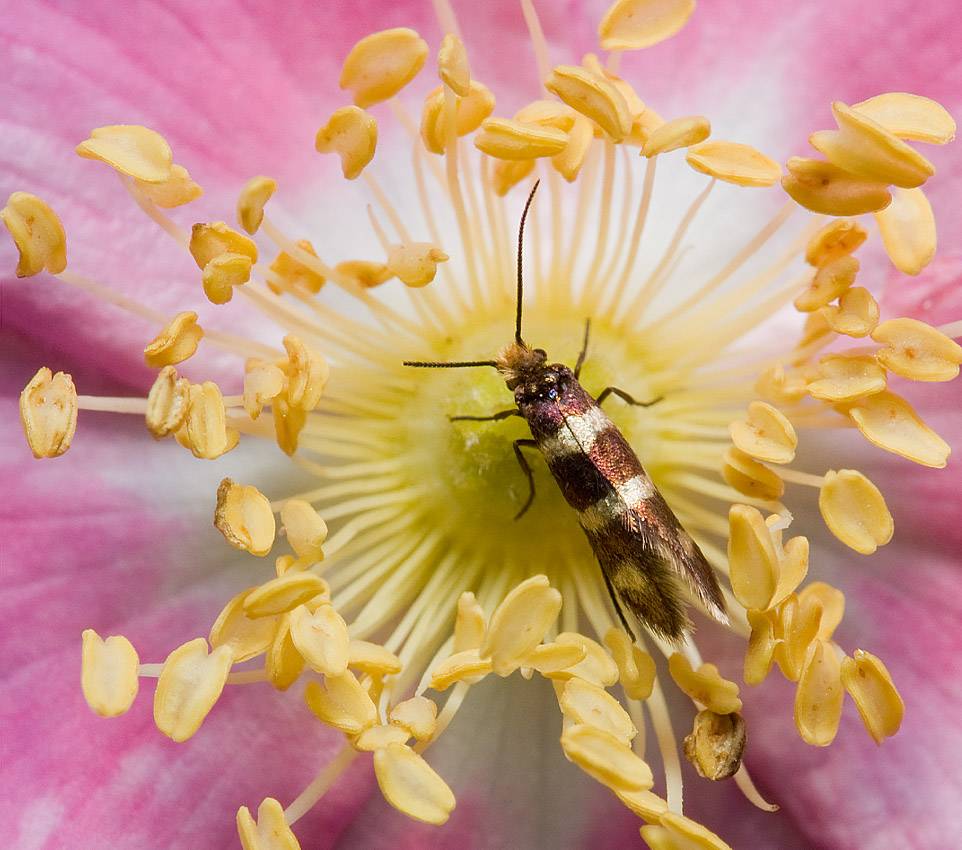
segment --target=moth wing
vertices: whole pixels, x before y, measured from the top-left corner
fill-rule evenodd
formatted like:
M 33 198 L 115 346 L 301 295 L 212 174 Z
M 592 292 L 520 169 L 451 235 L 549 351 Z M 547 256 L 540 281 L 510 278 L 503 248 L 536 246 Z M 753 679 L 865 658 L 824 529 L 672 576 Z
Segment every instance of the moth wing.
M 660 494 L 654 494 L 636 509 L 626 508 L 621 521 L 607 526 L 602 533 L 588 534 L 589 540 L 601 567 L 617 595 L 647 627 L 664 638 L 674 641 L 680 640 L 691 628 L 682 590 L 683 585 L 700 601 L 711 616 L 719 622 L 728 624 L 723 595 L 712 568 L 695 542 L 681 526 Z

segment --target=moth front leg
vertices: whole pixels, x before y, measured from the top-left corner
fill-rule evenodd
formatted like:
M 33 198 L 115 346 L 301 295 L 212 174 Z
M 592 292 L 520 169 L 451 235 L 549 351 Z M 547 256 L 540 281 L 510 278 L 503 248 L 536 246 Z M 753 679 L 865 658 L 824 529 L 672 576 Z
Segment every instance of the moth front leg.
M 514 416 L 520 416 L 523 414 L 516 408 L 501 411 L 489 416 L 449 416 L 449 421 L 499 421 Z
M 597 397 L 596 402 L 599 406 L 612 394 L 617 396 L 627 403 L 634 406 L 649 407 L 663 400 L 665 396 L 661 396 L 649 401 L 638 401 L 627 392 L 616 387 L 611 386 L 604 389 L 601 394 Z

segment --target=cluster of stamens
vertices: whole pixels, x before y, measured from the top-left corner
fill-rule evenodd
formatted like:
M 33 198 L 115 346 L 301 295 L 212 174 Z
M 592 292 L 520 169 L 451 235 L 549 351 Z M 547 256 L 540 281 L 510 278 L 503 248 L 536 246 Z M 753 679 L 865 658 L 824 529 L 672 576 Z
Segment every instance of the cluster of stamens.
M 430 491 L 419 446 L 452 469 L 450 487 L 487 494 L 505 481 L 495 467 L 509 453 L 509 439 L 462 428 L 463 452 L 446 458 L 422 429 L 452 429 L 444 415 L 456 401 L 474 409 L 493 401 L 497 380 L 405 373 L 399 355 L 451 355 L 457 315 L 508 318 L 513 278 L 503 199 L 537 170 L 557 202 L 568 182 L 579 186 L 578 211 L 588 210 L 599 173 L 601 221 L 594 254 L 584 263 L 577 254 L 582 233 L 564 241 L 558 202 L 546 218 L 557 256 L 536 264 L 534 292 L 547 313 L 590 315 L 613 342 L 628 329 L 647 340 L 643 353 L 622 365 L 666 404 L 624 424 L 626 435 L 645 432 L 652 456 L 641 455 L 672 507 L 728 583 L 733 630 L 747 638 L 743 681 L 758 686 L 774 665 L 796 686 L 795 723 L 802 740 L 823 747 L 835 739 L 846 691 L 877 743 L 898 731 L 904 705 L 882 661 L 860 648 L 849 655 L 832 639 L 846 604 L 841 591 L 819 580 L 807 584 L 810 544 L 803 535 L 782 540 L 792 518 L 783 501 L 786 485 L 815 486 L 826 527 L 847 547 L 866 556 L 891 540 L 895 526 L 880 490 L 857 469 L 807 472 L 793 467 L 801 428 L 854 427 L 873 445 L 928 467 L 944 467 L 950 448 L 887 383 L 890 374 L 916 381 L 951 381 L 962 363 L 961 322 L 938 329 L 911 318 L 885 319 L 871 291 L 855 284 L 867 229 L 853 217 L 873 212 L 887 253 L 898 270 L 917 275 L 935 254 L 935 223 L 921 187 L 935 170 L 905 139 L 939 144 L 951 141 L 955 126 L 940 105 L 915 95 L 887 93 L 853 106 L 833 105 L 839 130 L 814 133 L 811 142 L 826 160 L 791 158 L 786 168 L 748 145 L 714 139 L 703 115 L 663 120 L 617 72 L 620 52 L 649 46 L 682 28 L 693 4 L 669 3 L 654 17 L 637 14 L 640 0 L 616 0 L 598 29 L 607 58 L 549 68 L 534 8 L 524 0 L 546 94 L 509 117 L 494 117 L 495 96 L 473 77 L 450 10 L 439 2 L 446 34 L 437 54 L 440 85 L 427 94 L 418 123 L 396 96 L 421 72 L 430 48 L 413 29 L 392 29 L 363 38 L 348 54 L 339 83 L 355 101 L 333 112 L 315 138 L 317 152 L 338 154 L 345 179 L 364 178 L 390 228 L 370 212 L 381 258 L 325 263 L 309 240 L 290 238 L 264 214 L 276 181 L 254 176 L 239 193 L 236 230 L 222 221 L 194 223 L 188 233 L 163 212 L 194 201 L 202 192 L 156 131 L 130 124 L 96 128 L 76 152 L 114 168 L 133 200 L 198 264 L 198 288 L 216 306 L 242 295 L 285 331 L 278 348 L 200 326 L 194 310 L 166 317 L 66 268 L 66 235 L 54 210 L 36 196 L 14 192 L 1 214 L 19 249 L 18 277 L 46 272 L 161 327 L 143 353 L 157 377 L 145 398 L 102 399 L 78 394 L 70 375 L 42 367 L 21 394 L 21 419 L 33 455 L 51 459 L 70 449 L 80 409 L 140 414 L 154 438 L 172 437 L 198 459 L 219 459 L 246 437 L 266 437 L 320 478 L 318 489 L 272 502 L 254 486 L 224 479 L 214 499 L 213 521 L 229 545 L 260 558 L 273 552 L 280 529 L 293 553 L 276 555 L 274 576 L 236 594 L 215 618 L 209 633 L 176 647 L 162 664 L 142 664 L 127 638 L 83 632 L 83 694 L 101 716 L 120 716 L 135 702 L 140 677 L 157 678 L 153 711 L 158 730 L 177 742 L 195 735 L 227 684 L 265 683 L 282 692 L 304 678 L 304 700 L 314 716 L 346 737 L 344 751 L 285 809 L 272 797 L 236 816 L 246 850 L 297 848 L 290 825 L 313 806 L 355 756 L 369 752 L 384 799 L 413 819 L 443 824 L 455 807 L 455 795 L 422 755 L 443 733 L 473 685 L 488 676 L 539 675 L 553 683 L 562 721 L 563 753 L 648 823 L 640 832 L 653 848 L 726 847 L 720 838 L 682 815 L 677 747 L 652 654 L 614 623 L 595 565 L 558 543 L 559 569 L 532 568 L 503 541 L 463 542 L 452 531 L 457 490 Z M 810 222 L 765 272 L 731 288 L 728 279 L 789 219 L 795 204 L 784 207 L 725 268 L 654 320 L 650 312 L 675 270 L 687 230 L 716 183 L 765 188 L 780 181 L 794 202 L 832 220 Z M 683 751 L 701 775 L 715 781 L 733 776 L 750 800 L 767 809 L 740 760 L 746 737 L 738 686 L 702 658 L 690 637 L 681 647 L 654 641 L 675 684 L 698 712 Z M 646 282 L 631 290 L 659 158 L 676 150 L 710 181 L 689 208 Z M 416 240 L 369 169 L 378 143 L 378 121 L 368 108 L 387 101 L 413 136 L 415 172 L 429 236 Z M 732 366 L 713 364 L 717 354 L 791 300 L 806 319 L 797 343 Z M 226 396 L 214 381 L 191 382 L 176 371 L 204 342 L 243 357 L 242 393 Z M 631 148 L 647 161 L 636 216 L 625 214 L 613 241 L 609 223 L 619 151 L 629 178 Z M 652 721 L 666 771 L 665 796 L 657 796 L 645 755 L 645 710 Z M 324 303 L 329 283 L 345 291 L 382 324 L 380 332 Z M 439 183 L 453 212 L 457 232 L 441 236 L 424 175 Z M 371 291 L 395 279 L 409 291 L 412 316 Z M 268 266 L 259 260 L 258 233 L 273 241 L 278 253 Z M 813 270 L 775 284 L 800 253 Z M 731 322 L 708 324 L 705 311 L 729 311 Z M 434 500 L 430 526 L 423 519 L 423 500 Z M 868 338 L 873 344 L 847 348 L 837 343 Z M 572 522 L 554 510 L 551 523 Z M 412 409 L 400 400 L 419 392 Z M 460 140 L 472 134 L 476 154 Z

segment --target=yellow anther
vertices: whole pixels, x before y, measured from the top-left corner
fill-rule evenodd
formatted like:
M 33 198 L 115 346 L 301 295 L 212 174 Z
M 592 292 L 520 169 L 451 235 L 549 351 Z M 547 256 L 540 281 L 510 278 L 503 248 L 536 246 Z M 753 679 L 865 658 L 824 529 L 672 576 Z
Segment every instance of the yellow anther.
M 905 274 L 917 275 L 928 265 L 935 253 L 937 238 L 935 218 L 930 204 L 921 188 L 905 189 L 895 188 L 891 205 L 875 214 L 887 254 L 896 267 Z
M 171 366 L 166 366 L 159 373 L 147 396 L 146 425 L 151 434 L 158 439 L 178 430 L 184 422 L 187 415 L 189 404 L 189 381 L 178 377 L 176 370 Z
M 816 267 L 820 267 L 841 257 L 852 253 L 864 243 L 868 236 L 867 232 L 857 221 L 850 219 L 834 219 L 815 233 L 807 243 L 805 257 L 807 263 Z
M 392 97 L 414 78 L 424 65 L 428 54 L 428 45 L 414 30 L 407 28 L 395 28 L 377 32 L 363 38 L 354 45 L 343 64 L 339 84 L 341 89 L 351 90 L 355 105 L 364 108 Z
M 257 261 L 258 255 L 256 245 L 252 240 L 221 222 L 193 224 L 189 246 L 189 250 L 198 267 L 203 270 L 210 261 L 223 254 L 237 254 L 245 256 L 253 263 Z
M 831 329 L 837 333 L 855 337 L 863 337 L 871 333 L 878 323 L 879 315 L 879 306 L 872 294 L 864 287 L 851 287 L 839 297 L 837 305 L 830 305 L 820 308 L 819 313 Z
M 272 411 L 275 430 L 275 438 L 280 448 L 288 455 L 292 455 L 296 452 L 300 433 L 306 423 L 307 412 L 299 407 L 291 405 L 287 399 L 286 393 L 276 396 L 272 403 Z
M 264 176 L 256 176 L 247 181 L 241 191 L 237 205 L 237 215 L 238 221 L 246 232 L 252 235 L 256 233 L 260 226 L 264 215 L 264 207 L 277 188 L 277 184 L 274 179 Z
M 505 677 L 518 668 L 534 647 L 540 643 L 557 618 L 562 604 L 561 593 L 550 586 L 546 575 L 536 575 L 522 582 L 509 592 L 493 613 L 480 650 L 480 657 L 491 659 L 493 672 Z
M 244 609 L 247 617 L 254 619 L 268 617 L 290 612 L 328 590 L 326 582 L 314 573 L 302 571 L 288 571 L 282 575 L 266 582 L 250 592 L 244 602 Z
M 474 132 L 491 115 L 495 106 L 495 98 L 489 88 L 472 79 L 466 96 L 456 98 L 456 132 L 459 137 Z M 444 115 L 444 87 L 437 87 L 429 93 L 424 102 L 420 130 L 421 137 L 428 151 L 439 154 L 444 152 L 446 144 L 446 127 Z
M 249 809 L 245 806 L 240 807 L 236 816 L 237 828 L 243 850 L 300 850 L 300 845 L 290 828 L 286 823 L 283 809 L 278 801 L 272 798 L 265 798 L 258 808 L 256 823 L 251 815 Z
M 645 111 L 646 107 L 631 84 L 605 67 L 595 53 L 586 53 L 582 60 L 582 65 L 589 71 L 610 81 L 624 97 L 630 114 L 634 120 L 640 117 Z
M 554 100 L 540 99 L 532 102 L 521 108 L 513 117 L 515 121 L 549 127 L 553 127 L 566 133 L 570 132 L 579 114 L 566 105 Z
M 794 428 L 788 419 L 776 408 L 764 402 L 755 401 L 749 404 L 746 419 L 730 423 L 729 429 L 732 440 L 736 447 L 750 456 L 762 461 L 779 464 L 789 463 L 794 459 L 797 442 L 797 438 Z
M 357 260 L 349 260 L 338 263 L 334 269 L 336 274 L 365 288 L 374 288 L 393 278 L 393 274 L 386 264 L 371 261 Z
M 779 605 L 792 593 L 797 589 L 808 573 L 810 545 L 808 539 L 802 536 L 798 536 L 787 541 L 782 548 L 779 559 L 779 578 L 774 595 L 769 604 L 772 608 Z
M 837 131 L 821 131 L 811 134 L 808 141 L 833 164 L 861 178 L 905 188 L 918 187 L 934 174 L 934 167 L 926 158 L 875 121 L 837 100 L 831 107 L 839 128 Z
M 481 130 L 474 140 L 475 146 L 484 153 L 496 158 L 510 160 L 524 160 L 556 155 L 565 149 L 568 139 L 567 134 L 552 127 L 524 123 L 510 119 L 489 118 L 482 123 Z
M 93 712 L 104 717 L 115 717 L 123 714 L 129 709 L 137 695 L 139 686 L 139 659 L 135 649 L 126 637 L 117 635 L 102 639 L 93 629 L 85 629 L 82 634 L 82 668 L 81 685 L 85 700 Z
M 396 674 L 402 670 L 402 664 L 398 657 L 381 645 L 362 640 L 350 640 L 348 648 L 348 666 L 363 673 L 374 676 L 383 676 Z
M 305 660 L 314 670 L 327 676 L 339 676 L 347 671 L 348 665 L 350 639 L 345 621 L 330 604 L 323 604 L 312 613 L 303 604 L 291 611 L 290 626 L 291 636 L 295 646 Z M 303 572 L 291 577 L 308 575 Z M 283 581 L 283 579 L 276 579 L 272 581 Z
M 841 662 L 841 683 L 854 701 L 866 729 L 877 744 L 897 733 L 900 727 L 904 712 L 904 703 L 887 669 L 881 660 L 870 653 L 857 649 L 852 658 L 846 657 Z
M 453 33 L 447 33 L 442 40 L 438 54 L 438 69 L 440 78 L 459 96 L 464 97 L 469 94 L 471 78 L 467 54 L 463 42 Z
M 294 645 L 290 635 L 290 614 L 281 615 L 274 638 L 265 656 L 265 669 L 269 680 L 274 687 L 279 690 L 285 690 L 298 679 L 304 667 L 304 660 Z
M 795 299 L 794 306 L 801 312 L 812 312 L 826 305 L 843 294 L 853 284 L 859 269 L 859 261 L 851 255 L 844 255 L 821 266 L 815 272 L 807 289 Z
M 729 527 L 728 554 L 732 589 L 736 598 L 747 609 L 765 610 L 769 607 L 778 583 L 779 573 L 778 559 L 771 533 L 758 509 L 746 505 L 736 504 L 731 506 L 729 513 Z
M 740 767 L 746 741 L 745 722 L 739 713 L 721 715 L 705 709 L 696 715 L 692 731 L 684 740 L 684 753 L 689 762 L 693 765 L 700 776 L 715 781 L 725 779 L 734 775 Z
M 336 153 L 340 156 L 343 176 L 350 180 L 357 178 L 374 157 L 378 134 L 376 118 L 357 106 L 347 106 L 338 109 L 331 115 L 326 124 L 319 129 L 315 138 L 315 149 L 320 153 Z
M 561 65 L 554 68 L 544 85 L 546 89 L 558 96 L 561 100 L 596 124 L 616 142 L 622 141 L 632 129 L 633 117 L 623 94 L 611 80 L 580 66 Z
M 194 354 L 203 335 L 203 330 L 197 323 L 198 315 L 190 310 L 177 314 L 144 349 L 144 360 L 149 367 L 158 369 L 184 361 Z
M 205 294 L 212 303 L 220 305 L 227 303 L 232 299 L 234 287 L 245 283 L 249 280 L 252 266 L 250 258 L 244 254 L 234 253 L 223 253 L 211 259 L 203 269 L 202 282 Z
M 944 468 L 951 450 L 948 444 L 922 421 L 906 400 L 891 392 L 885 391 L 859 400 L 849 408 L 848 413 L 862 434 L 871 443 L 887 451 L 900 455 L 921 465 L 937 468 Z
M 301 263 L 286 253 L 281 252 L 269 267 L 270 271 L 281 278 L 286 285 L 303 294 L 317 294 L 326 282 L 326 278 Z M 296 244 L 301 250 L 316 258 L 317 254 L 311 243 L 307 240 L 298 240 Z M 280 295 L 283 290 L 275 282 L 267 280 L 268 287 L 276 294 Z
M 404 728 L 411 736 L 420 741 L 429 740 L 434 734 L 437 724 L 437 705 L 431 700 L 422 696 L 416 696 L 395 705 L 390 711 L 389 718 L 391 724 Z
M 626 144 L 643 148 L 653 132 L 666 123 L 662 116 L 652 108 L 648 106 L 640 116 L 635 117 L 630 132 L 624 140 Z
M 781 363 L 777 363 L 762 372 L 756 382 L 755 389 L 758 394 L 772 402 L 779 404 L 787 404 L 801 400 L 807 393 L 807 382 L 803 374 L 797 370 L 788 369 Z M 816 318 L 827 334 L 827 327 L 816 314 Z M 814 340 L 804 338 L 798 345 L 802 346 Z M 806 330 L 810 323 L 806 320 Z M 819 336 L 822 328 L 819 328 Z
M 835 630 L 843 619 L 845 607 L 845 598 L 842 591 L 824 582 L 815 581 L 809 584 L 799 592 L 798 597 L 799 610 L 804 611 L 811 608 L 817 604 L 822 609 L 817 634 L 818 638 L 825 641 L 831 640 Z
M 275 524 L 274 515 L 269 502 L 253 485 L 237 485 L 229 478 L 225 478 L 218 487 L 214 518 L 214 524 L 232 546 L 258 556 L 266 555 L 273 545 L 275 534 Z
M 819 507 L 825 523 L 836 537 L 855 551 L 866 555 L 874 553 L 878 547 L 889 542 L 894 532 L 894 523 L 881 493 L 873 483 L 857 470 L 844 469 L 826 473 L 819 497 Z
M 492 671 L 492 662 L 490 658 L 481 658 L 477 649 L 470 649 L 455 653 L 440 663 L 432 670 L 431 686 L 434 690 L 443 691 L 457 682 L 466 681 L 473 683 L 479 680 Z
M 412 819 L 436 825 L 445 824 L 456 804 L 454 794 L 445 782 L 421 756 L 409 747 L 401 744 L 391 744 L 374 752 L 374 766 L 377 782 L 386 801 L 395 808 Z
M 536 646 L 532 652 L 524 659 L 523 667 L 535 670 L 543 675 L 548 676 L 570 668 L 582 661 L 586 656 L 586 651 L 583 646 L 572 644 L 561 644 L 553 642 Z
M 508 191 L 531 174 L 535 166 L 535 160 L 495 160 L 492 172 L 492 185 L 496 194 L 501 197 L 505 196 Z
M 772 501 L 780 499 L 784 493 L 784 482 L 777 474 L 739 449 L 733 446 L 728 449 L 723 457 L 722 475 L 726 482 L 740 493 L 752 497 Z
M 109 165 L 119 172 L 148 183 L 163 183 L 170 178 L 173 165 L 173 156 L 167 141 L 158 133 L 141 125 L 111 125 L 92 129 L 89 138 L 76 146 L 76 153 L 82 157 L 101 161 Z
M 695 701 L 718 714 L 727 714 L 741 710 L 742 702 L 738 696 L 738 687 L 736 683 L 721 677 L 716 666 L 708 663 L 700 665 L 696 672 L 686 657 L 676 651 L 669 659 L 669 671 L 673 679 L 680 689 Z
M 569 182 L 574 181 L 581 170 L 593 138 L 593 125 L 585 116 L 577 115 L 568 136 L 568 141 L 564 150 L 552 158 L 552 166 Z
M 671 120 L 665 123 L 650 133 L 648 138 L 642 148 L 642 154 L 648 158 L 684 147 L 689 147 L 704 141 L 710 134 L 710 122 L 704 116 L 689 116 Z
M 731 850 L 730 846 L 708 829 L 687 817 L 668 811 L 660 817 L 660 825 L 648 825 L 640 828 L 642 838 L 648 843 L 651 850 Z
M 48 367 L 41 367 L 31 379 L 20 395 L 19 405 L 21 422 L 29 446 L 35 458 L 51 458 L 64 454 L 70 447 L 76 428 L 78 401 L 77 393 L 71 376 L 63 372 L 52 373 Z
M 453 642 L 453 653 L 459 653 L 465 650 L 480 648 L 483 640 L 486 627 L 486 622 L 483 609 L 477 601 L 474 594 L 470 592 L 463 592 L 458 599 L 457 610 Z
M 841 671 L 839 658 L 831 644 L 817 639 L 808 650 L 796 694 L 794 712 L 795 723 L 800 735 L 805 742 L 817 746 L 828 746 L 834 740 L 840 720 L 844 695 L 841 680 Z
M 772 610 L 768 611 L 748 610 L 747 617 L 751 632 L 744 661 L 743 676 L 746 685 L 757 685 L 764 681 L 770 671 L 778 641 L 776 634 L 776 628 L 778 624 L 778 613 Z
M 925 97 L 902 92 L 892 92 L 879 95 L 853 105 L 852 109 L 874 121 L 899 138 L 935 144 L 945 144 L 955 139 L 956 123 L 950 114 L 937 102 Z
M 286 398 L 289 404 L 307 411 L 315 409 L 318 405 L 330 375 L 330 369 L 325 359 L 318 353 L 304 344 L 299 338 L 293 335 L 288 335 L 283 338 L 283 344 L 289 358 L 284 369 L 288 379 Z
M 191 177 L 187 169 L 178 164 L 174 164 L 171 169 L 170 176 L 164 181 L 160 183 L 152 183 L 139 180 L 135 181 L 138 190 L 157 206 L 166 209 L 175 208 L 189 203 L 203 195 L 203 189 Z
M 879 324 L 872 333 L 872 339 L 884 346 L 876 352 L 876 359 L 887 369 L 901 376 L 919 381 L 950 381 L 958 376 L 962 362 L 962 346 L 926 323 L 910 318 L 896 318 Z
M 209 639 L 210 645 L 214 648 L 226 646 L 230 649 L 235 663 L 247 660 L 265 652 L 274 640 L 278 625 L 277 619 L 269 617 L 251 619 L 245 610 L 245 603 L 249 596 L 256 588 L 247 588 L 232 598 L 222 610 L 210 630 Z
M 253 360 L 248 362 L 244 378 L 243 404 L 246 411 L 251 418 L 256 420 L 260 414 L 264 405 L 270 404 L 275 397 L 281 393 L 285 385 L 285 374 L 278 366 L 260 361 Z
M 622 791 L 615 789 L 615 793 L 619 800 L 631 811 L 645 820 L 657 822 L 661 815 L 668 811 L 667 801 L 648 790 L 634 791 Z
M 634 50 L 651 46 L 671 37 L 685 25 L 695 9 L 695 0 L 617 0 L 607 10 L 598 27 L 598 33 L 602 49 L 613 51 Z
M 549 678 L 563 681 L 573 677 L 577 677 L 601 687 L 610 687 L 618 681 L 619 671 L 615 661 L 599 643 L 579 633 L 571 632 L 561 632 L 554 642 L 564 646 L 574 646 L 583 648 L 585 652 L 584 659 L 571 667 L 545 674 Z
M 617 700 L 603 688 L 577 678 L 571 678 L 566 682 L 559 698 L 560 707 L 566 718 L 576 724 L 586 724 L 607 732 L 625 744 L 630 744 L 638 732 L 629 715 Z
M 809 393 L 813 398 L 831 402 L 848 401 L 883 391 L 887 385 L 885 373 L 874 357 L 866 355 L 853 355 L 833 354 L 820 358 L 818 366 L 818 377 L 807 385 Z
M 62 224 L 54 211 L 40 198 L 26 192 L 14 192 L 9 197 L 6 205 L 0 212 L 0 217 L 13 239 L 19 254 L 16 276 L 21 278 L 36 275 L 45 269 L 53 274 L 58 274 L 66 269 L 66 237 Z
M 574 724 L 565 729 L 561 737 L 561 744 L 566 757 L 595 779 L 612 789 L 624 791 L 650 790 L 653 784 L 653 776 L 647 763 L 635 754 L 628 744 L 609 732 L 587 724 Z
M 153 710 L 155 724 L 161 732 L 177 742 L 182 742 L 190 738 L 199 728 L 221 694 L 233 661 L 231 649 L 224 645 L 208 653 L 207 641 L 197 637 L 175 649 L 165 661 L 156 686 Z
M 393 744 L 405 744 L 411 737 L 410 733 L 398 726 L 382 725 L 377 725 L 364 730 L 353 740 L 353 746 L 360 751 L 373 752 Z
M 316 681 L 308 682 L 305 691 L 305 699 L 309 708 L 321 721 L 349 735 L 358 735 L 365 729 L 375 725 L 378 721 L 377 709 L 366 690 L 350 670 L 341 675 L 335 676 L 326 676 L 323 685 Z
M 314 561 L 323 560 L 322 546 L 328 534 L 327 525 L 310 503 L 297 499 L 289 499 L 283 503 L 280 512 L 281 522 L 290 544 L 299 558 Z
M 391 272 L 406 285 L 413 288 L 423 287 L 433 281 L 437 272 L 437 265 L 450 259 L 446 253 L 431 243 L 421 242 L 393 245 L 388 255 L 387 265 Z
M 782 177 L 782 187 L 798 204 L 814 212 L 834 216 L 851 216 L 878 211 L 890 204 L 891 198 L 888 186 L 884 183 L 862 179 L 828 162 L 800 157 L 791 157 L 786 164 L 789 174 Z
M 821 619 L 824 613 L 820 598 L 813 596 L 807 597 L 803 605 L 799 596 L 792 594 L 778 607 L 777 635 L 780 641 L 775 651 L 775 658 L 783 674 L 791 681 L 798 681 L 803 671 L 807 652 L 814 641 L 818 639 L 821 628 Z
M 618 669 L 620 682 L 628 699 L 645 700 L 651 695 L 656 675 L 654 659 L 646 652 L 633 643 L 629 635 L 619 628 L 612 627 L 605 635 L 604 642 L 611 652 Z
M 779 164 L 749 145 L 719 140 L 713 140 L 690 145 L 685 160 L 695 170 L 721 180 L 743 186 L 760 187 L 770 186 L 777 182 L 783 174 Z

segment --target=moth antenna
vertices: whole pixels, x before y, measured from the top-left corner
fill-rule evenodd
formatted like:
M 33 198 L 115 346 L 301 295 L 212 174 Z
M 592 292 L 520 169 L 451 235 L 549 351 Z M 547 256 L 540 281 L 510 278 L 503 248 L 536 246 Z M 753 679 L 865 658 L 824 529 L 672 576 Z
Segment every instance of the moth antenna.
M 457 368 L 480 367 L 488 366 L 497 367 L 497 362 L 492 360 L 486 360 L 484 361 L 462 361 L 458 362 L 428 361 L 403 361 L 403 366 L 427 368 Z
M 518 345 L 524 345 L 521 332 L 522 324 L 522 309 L 523 289 L 522 258 L 523 238 L 525 221 L 534 196 L 540 184 L 540 178 L 535 183 L 526 201 L 520 220 L 517 256 L 517 268 L 516 327 L 515 340 Z

